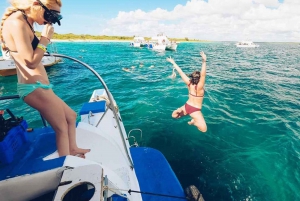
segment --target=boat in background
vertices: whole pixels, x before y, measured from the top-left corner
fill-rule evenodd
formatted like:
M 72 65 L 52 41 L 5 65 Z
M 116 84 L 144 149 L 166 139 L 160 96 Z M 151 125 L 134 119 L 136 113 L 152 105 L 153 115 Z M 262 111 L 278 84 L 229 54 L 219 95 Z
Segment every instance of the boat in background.
M 137 36 L 136 38 L 135 36 L 133 40 L 130 44 L 131 46 L 136 47 L 144 47 L 146 43 L 144 37 Z
M 175 51 L 177 49 L 178 43 L 175 41 L 170 41 L 167 36 L 162 33 L 160 33 L 153 37 L 151 39 L 149 48 L 151 48 L 154 50 L 158 50 L 162 51 L 167 50 L 171 50 Z M 151 46 L 152 44 L 152 47 Z
M 251 41 L 241 41 L 235 44 L 237 48 L 238 47 L 248 47 L 255 48 L 260 46 L 256 44 L 255 44 Z
M 3 76 L 8 76 L 15 75 L 17 74 L 16 69 L 16 67 L 14 61 L 11 57 L 9 53 L 10 52 L 4 52 L 2 48 L 1 49 L 2 55 L 0 58 L 0 75 Z M 44 66 L 45 67 L 49 67 L 54 65 L 61 61 L 63 61 L 59 58 L 54 56 L 44 56 L 41 61 Z M 57 50 L 54 44 L 52 42 L 51 44 L 49 47 L 49 48 L 51 51 L 51 53 L 57 53 Z
M 193 185 L 187 188 L 185 193 L 170 165 L 162 153 L 155 149 L 147 147 L 140 147 L 138 142 L 142 137 L 142 130 L 137 128 L 130 130 L 127 135 L 118 106 L 102 78 L 93 68 L 78 60 L 64 55 L 54 54 L 56 56 L 70 59 L 83 65 L 91 71 L 98 79 L 103 86 L 95 90 L 95 86 L 91 86 L 92 89 L 90 99 L 83 103 L 79 111 L 80 118 L 76 125 L 76 139 L 79 147 L 92 149 L 84 155 L 86 159 L 70 155 L 60 157 L 57 152 L 55 132 L 40 115 L 43 126 L 31 130 L 25 119 L 17 117 L 7 110 L 11 118 L 3 119 L 4 111 L 0 111 L 0 125 L 7 125 L 0 127 L 0 188 L 1 200 L 8 200 L 79 201 L 87 200 L 94 201 L 148 201 L 152 200 L 159 201 L 187 201 L 187 197 L 192 201 L 203 201 L 202 195 Z M 18 95 L 0 96 L 0 100 L 18 99 Z
M 166 49 L 166 45 L 158 42 L 159 41 L 153 40 L 151 40 L 148 45 L 147 47 L 150 49 L 152 49 L 158 51 L 165 51 Z
M 167 43 L 166 50 L 171 50 L 175 51 L 177 49 L 178 43 L 175 41 L 169 41 L 171 42 Z

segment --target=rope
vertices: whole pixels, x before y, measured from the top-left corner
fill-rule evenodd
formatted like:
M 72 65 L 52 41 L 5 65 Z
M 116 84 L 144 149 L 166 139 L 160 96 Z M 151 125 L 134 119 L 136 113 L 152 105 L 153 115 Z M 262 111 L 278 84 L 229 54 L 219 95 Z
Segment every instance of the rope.
M 93 98 L 93 101 L 100 101 L 105 100 L 107 105 L 110 106 L 111 106 L 111 104 L 107 96 L 105 95 L 97 95 L 96 98 Z M 119 110 L 119 109 L 115 102 L 114 103 L 114 108 L 117 113 Z
M 123 195 L 118 193 L 115 191 L 113 190 L 120 190 L 122 189 L 117 189 L 109 188 L 108 186 L 104 186 L 103 189 L 105 190 L 109 190 L 120 196 L 128 199 L 127 197 Z
M 132 191 L 134 193 L 146 194 L 150 195 L 159 196 L 173 198 L 188 200 L 186 199 L 188 198 L 184 197 L 177 196 L 171 195 L 161 194 L 149 192 L 137 191 L 129 189 L 129 190 L 122 189 L 118 189 L 110 188 L 106 186 L 105 188 L 108 188 L 106 189 L 113 191 L 111 192 L 115 192 L 113 190 L 127 191 L 131 196 Z M 116 191 L 115 193 L 117 194 Z
M 176 196 L 170 195 L 160 194 L 148 192 L 135 191 L 130 189 L 129 188 L 128 193 L 131 194 L 131 192 L 145 194 L 153 195 L 158 196 L 168 197 L 173 198 L 182 199 L 187 200 L 187 198 L 183 197 Z

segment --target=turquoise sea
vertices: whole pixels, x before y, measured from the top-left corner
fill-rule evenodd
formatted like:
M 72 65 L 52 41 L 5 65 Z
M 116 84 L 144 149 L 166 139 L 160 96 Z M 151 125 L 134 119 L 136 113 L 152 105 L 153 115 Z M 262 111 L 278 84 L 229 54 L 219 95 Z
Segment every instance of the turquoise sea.
M 140 145 L 156 148 L 165 155 L 184 188 L 192 184 L 197 186 L 207 201 L 240 201 L 244 200 L 267 201 L 291 201 L 300 200 L 300 58 L 300 46 L 292 43 L 259 43 L 260 47 L 255 49 L 236 48 L 233 42 L 195 43 L 180 43 L 176 52 L 158 53 L 147 49 L 130 47 L 128 42 L 58 42 L 56 45 L 59 53 L 79 59 L 90 65 L 102 76 L 118 104 L 127 132 L 135 128 L 143 129 L 143 138 Z M 178 75 L 175 79 L 168 78 L 172 73 L 172 65 L 166 62 L 166 57 L 172 56 L 185 73 L 189 73 L 201 67 L 200 50 L 207 54 L 207 68 L 206 91 L 202 110 L 208 127 L 207 133 L 202 133 L 187 124 L 189 117 L 176 120 L 171 118 L 172 111 L 185 103 L 188 97 L 187 88 Z M 101 86 L 92 73 L 77 63 L 65 59 L 60 64 L 47 68 L 51 83 L 55 85 L 54 91 L 76 111 L 80 109 L 83 102 L 88 101 L 93 90 Z M 28 121 L 30 126 L 42 126 L 38 113 L 19 100 L 1 101 L 1 109 L 9 108 L 18 116 L 22 116 Z M 16 95 L 16 76 L 0 77 L 0 95 Z M 122 68 L 128 68 L 135 67 L 132 73 L 124 72 Z

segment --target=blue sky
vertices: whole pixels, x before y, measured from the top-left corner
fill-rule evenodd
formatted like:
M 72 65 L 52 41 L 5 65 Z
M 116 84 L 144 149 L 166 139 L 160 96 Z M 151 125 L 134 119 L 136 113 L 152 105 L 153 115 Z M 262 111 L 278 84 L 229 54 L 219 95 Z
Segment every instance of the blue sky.
M 55 25 L 55 32 L 60 33 L 90 34 L 95 35 L 116 35 L 129 36 L 138 35 L 150 37 L 160 32 L 164 32 L 171 37 L 185 37 L 209 40 L 225 40 L 232 41 L 248 39 L 255 41 L 291 41 L 300 42 L 300 15 L 298 14 L 300 9 L 300 0 L 192 0 L 153 0 L 149 1 L 141 0 L 62 0 L 63 4 L 62 11 L 63 18 L 61 27 Z M 5 8 L 9 5 L 7 0 L 1 0 L 0 9 L 4 12 Z M 34 29 L 41 31 L 42 27 L 36 25 Z
M 84 34 L 88 33 L 92 34 L 96 34 L 100 31 L 97 28 L 97 23 L 102 23 L 108 20 L 117 16 L 119 11 L 130 11 L 140 9 L 147 11 L 153 10 L 157 8 L 161 8 L 169 10 L 173 9 L 175 5 L 180 4 L 184 4 L 188 1 L 184 0 L 153 0 L 149 1 L 143 0 L 84 0 L 86 1 L 78 0 L 62 0 L 63 5 L 62 10 L 62 14 L 64 18 L 62 21 L 63 27 L 56 27 L 57 32 Z M 0 9 L 3 13 L 6 7 L 10 5 L 7 0 L 1 0 Z M 38 29 L 37 25 L 35 28 Z
M 127 12 L 135 10 L 140 9 L 147 11 L 153 10 L 157 8 L 161 8 L 170 10 L 174 8 L 175 5 L 180 4 L 184 4 L 188 1 L 184 0 L 152 0 L 150 1 L 142 0 L 88 0 L 84 1 L 78 0 L 65 0 L 63 2 L 62 13 L 64 17 L 63 23 L 68 25 L 68 29 L 63 29 L 63 32 L 69 32 L 66 30 L 70 29 L 70 32 L 75 33 L 81 33 L 83 34 L 88 33 L 95 34 L 99 33 L 100 29 L 97 29 L 97 24 L 103 24 L 108 20 L 117 16 L 119 11 L 123 11 Z M 119 34 L 122 35 L 122 33 Z

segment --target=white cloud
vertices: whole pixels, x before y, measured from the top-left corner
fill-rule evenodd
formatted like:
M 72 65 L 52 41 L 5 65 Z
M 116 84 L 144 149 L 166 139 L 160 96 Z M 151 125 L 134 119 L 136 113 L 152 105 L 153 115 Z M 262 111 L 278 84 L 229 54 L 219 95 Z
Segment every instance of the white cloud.
M 279 4 L 278 0 L 253 0 L 253 2 L 258 4 L 262 4 L 268 7 L 278 7 L 279 5 Z
M 139 9 L 134 11 L 126 12 L 119 12 L 118 16 L 108 21 L 106 27 L 100 34 L 111 35 L 126 35 L 130 36 L 135 35 L 148 36 L 153 36 L 160 32 L 164 32 L 167 36 L 181 38 L 187 37 L 200 39 L 221 41 L 222 40 L 234 41 L 248 39 L 255 41 L 291 41 L 300 42 L 300 16 L 298 13 L 300 9 L 300 0 L 285 0 L 282 4 L 275 0 L 210 0 L 207 2 L 203 0 L 192 0 L 183 5 L 176 5 L 173 10 L 169 11 L 158 8 L 149 12 L 144 11 Z

